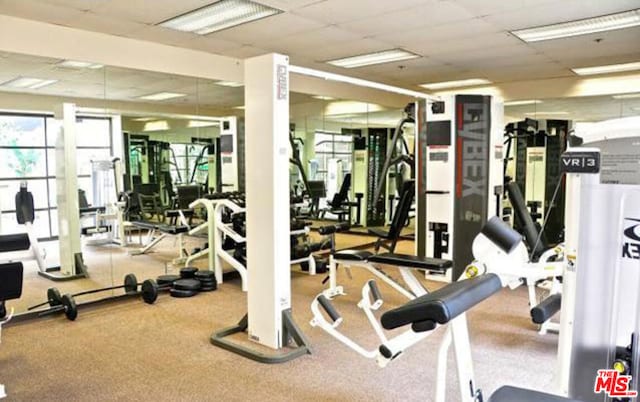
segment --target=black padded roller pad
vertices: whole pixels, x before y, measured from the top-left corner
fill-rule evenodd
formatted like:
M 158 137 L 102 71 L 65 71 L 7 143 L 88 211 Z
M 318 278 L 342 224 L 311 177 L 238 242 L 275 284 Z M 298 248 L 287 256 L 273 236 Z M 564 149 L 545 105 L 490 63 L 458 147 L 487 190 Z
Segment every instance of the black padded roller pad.
M 26 250 L 30 248 L 30 243 L 28 235 L 25 232 L 20 234 L 0 235 L 0 252 L 8 252 Z
M 386 329 L 394 329 L 409 324 L 414 324 L 414 332 L 424 328 L 423 323 L 429 321 L 440 324 L 445 324 L 500 290 L 502 286 L 499 277 L 494 274 L 486 274 L 469 279 L 451 283 L 435 291 L 419 297 L 399 307 L 384 313 L 381 318 L 381 324 Z
M 20 224 L 24 224 L 27 222 L 33 223 L 35 216 L 34 202 L 32 194 L 25 189 L 21 189 L 16 195 L 15 198 L 16 214 L 17 222 Z
M 23 266 L 21 262 L 16 262 L 12 263 L 0 264 L 0 301 L 18 299 L 22 296 L 23 274 Z
M 490 219 L 482 228 L 481 233 L 503 250 L 507 254 L 514 250 L 522 240 L 522 236 L 518 232 L 513 229 L 506 223 L 497 216 Z
M 503 386 L 493 393 L 490 397 L 487 402 L 581 402 L 581 401 L 531 390 L 508 386 Z
M 374 255 L 373 253 L 365 250 L 343 250 L 335 253 L 334 258 L 338 260 L 359 261 L 365 261 L 369 258 Z
M 411 268 L 423 269 L 433 271 L 446 271 L 447 269 L 452 267 L 452 261 L 443 259 L 420 257 L 405 254 L 387 253 L 381 253 L 381 254 L 370 256 L 369 262 L 392 265 Z
M 557 293 L 548 297 L 539 304 L 533 308 L 532 308 L 530 312 L 532 320 L 535 324 L 542 324 L 558 312 L 561 308 L 561 294 Z
M 345 231 L 350 229 L 350 224 L 347 222 L 343 222 L 338 224 L 323 226 L 318 228 L 318 233 L 322 235 L 326 235 L 339 232 Z

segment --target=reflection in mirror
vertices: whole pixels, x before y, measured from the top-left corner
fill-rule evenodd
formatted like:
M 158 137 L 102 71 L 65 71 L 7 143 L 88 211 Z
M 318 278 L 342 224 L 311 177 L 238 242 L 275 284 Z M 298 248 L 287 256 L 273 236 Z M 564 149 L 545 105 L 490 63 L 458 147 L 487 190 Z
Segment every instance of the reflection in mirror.
M 414 123 L 403 110 L 353 100 L 316 96 L 311 97 L 299 94 L 292 94 L 291 105 L 291 124 L 293 136 L 291 173 L 292 193 L 304 197 L 304 202 L 297 204 L 295 210 L 299 217 L 312 220 L 315 226 L 321 226 L 333 222 L 350 222 L 352 232 L 371 236 L 359 242 L 369 243 L 388 233 L 394 210 L 399 201 L 403 182 L 413 176 Z M 411 221 L 408 217 L 402 224 L 402 234 L 413 232 L 407 224 Z M 398 135 L 395 141 L 396 127 Z
M 0 58 L 0 156 L 7 162 L 0 165 L 0 235 L 18 237 L 21 250 L 0 254 L 0 261 L 21 261 L 24 268 L 24 290 L 21 298 L 7 302 L 7 307 L 21 313 L 38 304 L 37 312 L 48 310 L 63 298 L 57 294 L 76 294 L 75 301 L 78 305 L 111 297 L 123 297 L 126 290 L 141 289 L 133 283 L 180 271 L 187 257 L 206 247 L 208 238 L 206 228 L 189 237 L 187 232 L 208 221 L 201 207 L 188 212 L 190 202 L 209 194 L 242 190 L 244 186 L 241 149 L 244 138 L 241 111 L 233 108 L 243 105 L 243 88 L 223 86 L 208 80 L 62 60 L 3 53 Z M 191 264 L 208 270 L 211 263 L 204 252 Z M 131 273 L 137 277 L 124 289 L 124 277 Z M 63 313 L 70 308 L 55 307 L 55 313 Z
M 517 229 L 523 230 L 524 223 L 518 218 L 519 214 L 525 214 L 531 217 L 532 221 L 541 228 L 540 241 L 542 248 L 560 243 L 564 240 L 564 222 L 565 184 L 560 171 L 560 156 L 568 147 L 585 145 L 594 140 L 585 135 L 591 127 L 598 124 L 617 121 L 616 126 L 638 127 L 640 117 L 640 93 L 564 98 L 517 100 L 505 103 L 505 163 L 504 167 L 506 192 L 504 203 L 505 214 L 512 222 Z M 521 194 L 523 202 L 516 202 Z

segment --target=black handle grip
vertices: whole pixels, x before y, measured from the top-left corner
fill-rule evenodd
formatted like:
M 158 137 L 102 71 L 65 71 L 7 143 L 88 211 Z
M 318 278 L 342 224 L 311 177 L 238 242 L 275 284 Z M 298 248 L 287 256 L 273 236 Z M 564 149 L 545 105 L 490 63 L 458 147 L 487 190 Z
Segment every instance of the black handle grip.
M 350 229 L 351 225 L 347 222 L 341 222 L 343 223 L 338 223 L 333 225 L 329 225 L 321 227 L 318 228 L 318 233 L 322 235 L 326 235 L 344 231 Z
M 341 315 L 339 313 L 331 303 L 324 295 L 320 295 L 319 297 L 318 295 L 318 301 L 333 322 L 335 322 L 341 319 Z
M 382 301 L 382 297 L 379 289 L 376 282 L 373 280 L 369 280 L 368 283 L 369 288 L 374 300 L 374 304 L 377 302 Z

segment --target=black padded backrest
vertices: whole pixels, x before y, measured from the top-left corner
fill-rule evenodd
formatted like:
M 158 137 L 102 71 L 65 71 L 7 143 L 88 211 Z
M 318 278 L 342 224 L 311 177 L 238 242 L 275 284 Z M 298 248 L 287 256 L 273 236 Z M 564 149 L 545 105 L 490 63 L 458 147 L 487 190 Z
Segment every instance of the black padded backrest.
M 546 248 L 542 241 L 538 241 L 539 232 L 530 215 L 523 196 L 516 182 L 513 181 L 507 184 L 507 193 L 515 214 L 516 222 L 522 229 L 525 240 L 530 252 L 536 257 L 543 253 Z
M 2 301 L 20 298 L 22 293 L 23 277 L 23 266 L 21 262 L 15 262 L 13 263 L 0 264 L 0 301 Z
M 407 221 L 409 214 L 415 195 L 415 180 L 408 180 L 404 183 L 400 194 L 400 198 L 395 210 L 390 226 L 388 238 L 391 239 L 397 239 L 400 235 L 402 229 Z
M 310 198 L 322 198 L 326 196 L 326 190 L 324 181 L 320 180 L 311 180 L 313 181 L 308 181 L 309 188 L 308 189 Z
M 34 202 L 33 198 L 32 193 L 25 189 L 21 189 L 18 193 L 16 193 L 15 199 L 16 215 L 18 224 L 24 224 L 28 222 L 33 223 L 35 216 Z
M 425 329 L 433 328 L 435 323 L 444 324 L 473 307 L 500 290 L 502 286 L 499 277 L 494 274 L 487 274 L 451 283 L 435 291 L 419 297 L 399 307 L 384 313 L 381 318 L 381 323 L 384 329 L 392 329 L 411 324 L 414 330 L 418 332 Z
M 348 195 L 351 185 L 351 174 L 347 173 L 344 178 L 340 188 L 339 192 L 335 194 L 331 202 L 331 208 L 340 208 L 343 203 L 348 200 Z
M 177 186 L 177 197 L 178 203 L 177 208 L 182 209 L 189 209 L 189 204 L 199 198 L 200 198 L 201 188 L 199 185 L 186 185 L 182 186 Z
M 159 184 L 155 183 L 142 183 L 138 184 L 134 184 L 134 192 L 145 195 L 154 195 L 159 193 Z
M 78 189 L 78 198 L 79 208 L 81 209 L 90 207 L 87 200 L 85 191 L 81 189 Z

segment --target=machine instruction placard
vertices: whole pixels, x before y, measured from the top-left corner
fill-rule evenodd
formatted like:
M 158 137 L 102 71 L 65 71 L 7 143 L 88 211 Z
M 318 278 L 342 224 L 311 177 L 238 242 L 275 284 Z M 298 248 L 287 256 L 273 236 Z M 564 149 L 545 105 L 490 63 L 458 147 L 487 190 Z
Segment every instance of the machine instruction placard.
M 590 147 L 600 148 L 601 152 L 601 183 L 606 184 L 615 184 L 640 185 L 640 137 L 628 137 L 622 138 L 610 139 L 587 144 Z

